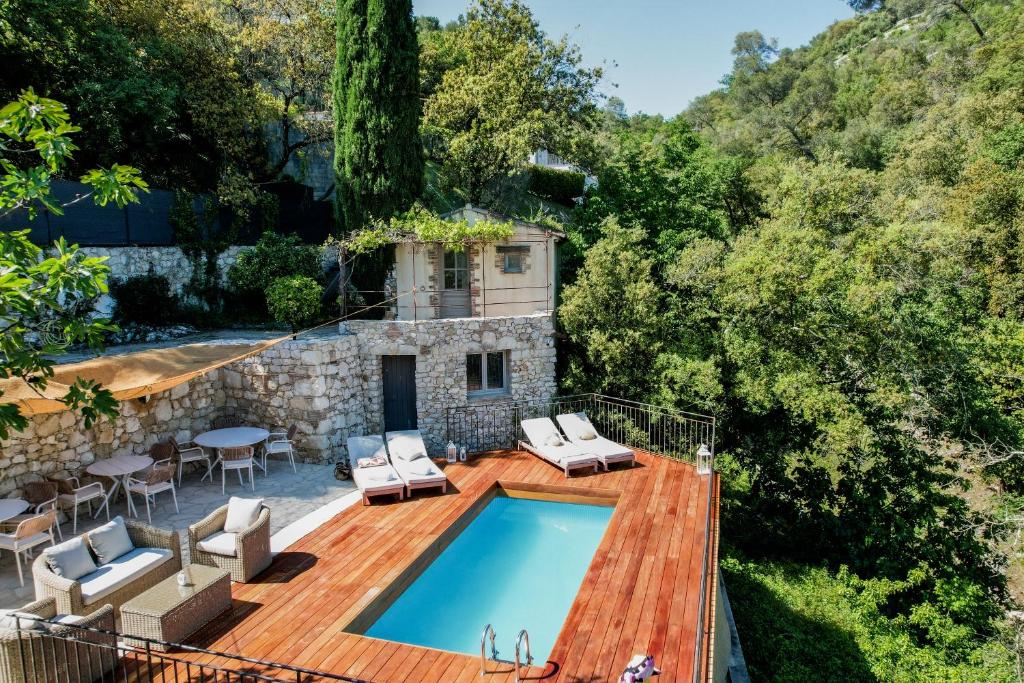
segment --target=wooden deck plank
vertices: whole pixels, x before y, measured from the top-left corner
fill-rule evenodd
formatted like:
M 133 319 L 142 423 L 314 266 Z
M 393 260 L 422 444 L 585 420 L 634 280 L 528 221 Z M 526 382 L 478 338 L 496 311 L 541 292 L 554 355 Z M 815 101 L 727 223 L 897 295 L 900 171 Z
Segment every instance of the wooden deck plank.
M 411 646 L 347 633 L 343 630 L 384 590 L 409 580 L 408 570 L 499 480 L 546 492 L 548 486 L 569 486 L 580 495 L 591 489 L 605 498 L 617 496 L 616 509 L 551 652 L 546 682 L 613 681 L 633 652 L 654 654 L 663 672 L 659 682 L 691 680 L 700 604 L 698 599 L 708 478 L 696 475 L 695 467 L 640 451 L 637 467 L 615 467 L 609 472 L 564 477 L 559 469 L 527 453 L 505 450 L 444 467 L 452 483 L 448 495 L 418 493 L 408 501 L 351 507 L 288 548 L 254 584 L 232 584 L 234 608 L 192 637 L 188 644 L 382 683 L 424 681 L 503 683 L 514 679 L 510 665 L 491 663 L 496 672 L 480 678 L 478 657 Z M 186 654 L 175 655 L 191 661 L 231 667 L 222 657 Z M 527 676 L 541 679 L 542 669 L 535 665 Z

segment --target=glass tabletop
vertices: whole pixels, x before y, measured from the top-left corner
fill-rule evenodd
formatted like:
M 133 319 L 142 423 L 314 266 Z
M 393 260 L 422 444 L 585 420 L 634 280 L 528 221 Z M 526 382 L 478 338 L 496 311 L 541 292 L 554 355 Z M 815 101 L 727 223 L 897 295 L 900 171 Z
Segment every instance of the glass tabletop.
M 178 582 L 176 573 L 123 604 L 122 607 L 136 613 L 163 614 L 186 602 L 230 573 L 225 570 L 218 568 L 192 564 L 183 568 L 186 578 L 186 585 L 182 586 Z

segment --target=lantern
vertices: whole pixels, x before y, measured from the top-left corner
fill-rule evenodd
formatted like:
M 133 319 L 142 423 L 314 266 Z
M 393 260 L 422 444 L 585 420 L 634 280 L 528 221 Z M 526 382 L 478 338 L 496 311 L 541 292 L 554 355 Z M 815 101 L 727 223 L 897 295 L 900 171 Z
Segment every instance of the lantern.
M 697 452 L 697 470 L 699 475 L 710 474 L 712 470 L 713 458 L 712 452 L 706 444 L 701 444 Z
M 453 441 L 449 441 L 446 452 L 446 459 L 447 463 L 451 464 L 456 462 L 457 454 L 457 448 Z

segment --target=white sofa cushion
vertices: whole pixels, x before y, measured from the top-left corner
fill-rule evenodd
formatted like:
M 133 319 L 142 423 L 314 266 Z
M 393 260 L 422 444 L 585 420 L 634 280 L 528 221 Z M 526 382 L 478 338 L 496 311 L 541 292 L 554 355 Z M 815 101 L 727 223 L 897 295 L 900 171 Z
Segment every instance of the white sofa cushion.
M 46 565 L 58 576 L 72 580 L 77 580 L 96 571 L 97 567 L 82 536 L 78 536 L 46 549 L 43 552 L 46 558 Z
M 224 527 L 224 531 L 236 533 L 244 531 L 257 522 L 264 499 L 247 499 L 232 496 L 229 500 Z
M 97 602 L 171 559 L 173 555 L 172 550 L 157 548 L 137 548 L 101 567 L 92 573 L 81 578 L 81 587 L 84 604 L 89 605 Z
M 237 534 L 232 532 L 217 532 L 196 543 L 197 548 L 206 552 L 227 557 L 235 557 L 237 553 Z
M 14 610 L 0 610 L 0 629 L 4 629 L 13 631 L 17 629 L 19 625 L 22 630 L 45 630 L 46 624 L 39 620 L 44 618 L 36 614 Z
M 100 565 L 106 564 L 132 551 L 134 547 L 122 517 L 118 515 L 112 520 L 88 533 L 88 540 L 91 547 L 98 560 Z

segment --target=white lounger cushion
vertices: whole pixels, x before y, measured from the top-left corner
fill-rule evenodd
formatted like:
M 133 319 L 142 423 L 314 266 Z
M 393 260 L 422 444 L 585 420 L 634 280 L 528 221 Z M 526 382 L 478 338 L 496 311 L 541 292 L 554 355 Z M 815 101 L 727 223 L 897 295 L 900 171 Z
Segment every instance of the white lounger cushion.
M 557 421 L 571 442 L 601 458 L 624 459 L 634 458 L 634 452 L 628 448 L 597 434 L 595 429 L 584 412 L 570 414 L 557 415 Z M 594 438 L 585 438 L 590 434 L 596 434 Z
M 364 492 L 382 489 L 393 489 L 397 486 L 401 486 L 404 482 L 400 477 L 395 469 L 390 465 L 361 469 L 357 468 L 352 471 L 353 480 L 358 488 Z
M 561 467 L 595 462 L 596 458 L 587 449 L 585 450 L 574 444 L 564 441 L 558 446 L 549 445 L 548 440 L 552 435 L 556 435 L 561 440 L 557 427 L 549 418 L 534 418 L 521 421 L 522 428 L 531 445 L 540 456 Z
M 388 431 L 385 435 L 387 442 L 387 449 L 390 454 L 393 463 L 401 460 L 409 462 L 428 458 L 426 448 L 419 430 Z
M 399 460 L 394 460 L 394 467 L 397 471 L 399 475 L 406 484 L 420 484 L 434 482 L 440 483 L 446 481 L 446 476 L 433 462 L 426 458 L 422 458 L 410 462 Z
M 206 552 L 227 557 L 235 557 L 237 553 L 237 533 L 221 531 L 214 534 L 196 543 L 197 548 Z
M 137 548 L 101 567 L 96 571 L 81 578 L 81 588 L 84 605 L 93 604 L 135 580 L 140 576 L 150 571 L 171 559 L 173 555 L 172 550 L 157 548 Z

